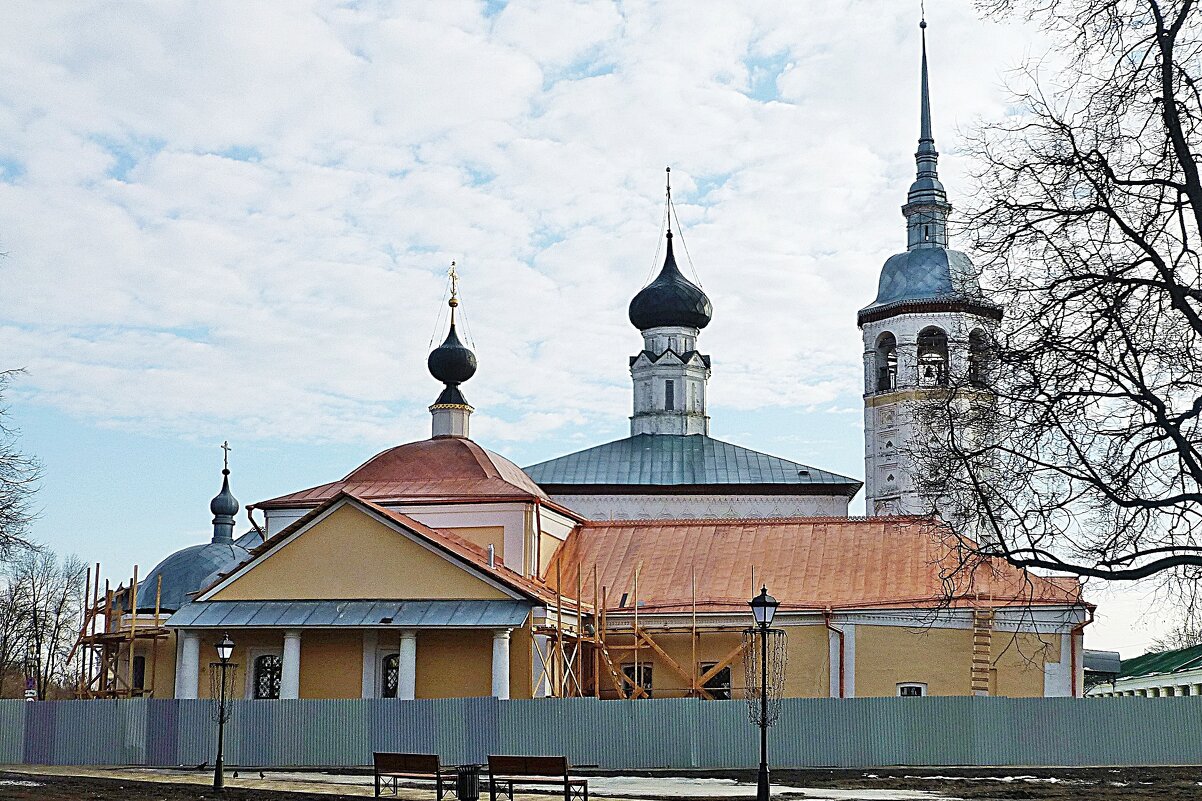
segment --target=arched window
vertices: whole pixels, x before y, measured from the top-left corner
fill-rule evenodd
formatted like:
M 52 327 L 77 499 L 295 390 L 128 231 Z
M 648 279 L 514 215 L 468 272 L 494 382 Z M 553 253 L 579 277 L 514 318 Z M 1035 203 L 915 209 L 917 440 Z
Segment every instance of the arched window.
M 975 329 L 969 335 L 968 374 L 969 381 L 972 386 L 983 387 L 987 385 L 988 374 L 989 344 L 987 336 L 983 330 Z
M 381 696 L 385 698 L 397 698 L 399 675 L 399 654 L 393 653 L 384 656 L 382 660 L 381 685 Z
M 948 343 L 946 333 L 938 327 L 930 326 L 920 332 L 918 338 L 918 366 L 920 386 L 946 386 L 948 382 Z
M 886 332 L 879 337 L 877 342 L 875 363 L 877 368 L 876 391 L 881 392 L 891 391 L 897 388 L 897 346 L 896 339 L 893 334 Z
M 258 699 L 278 699 L 280 695 L 280 685 L 282 666 L 282 659 L 279 655 L 271 654 L 264 654 L 255 658 L 253 665 L 253 698 Z

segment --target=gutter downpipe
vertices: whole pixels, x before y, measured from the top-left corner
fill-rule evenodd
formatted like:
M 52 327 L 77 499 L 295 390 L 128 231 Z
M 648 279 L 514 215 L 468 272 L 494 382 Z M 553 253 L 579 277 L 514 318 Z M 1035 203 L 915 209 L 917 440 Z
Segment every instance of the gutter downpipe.
M 532 572 L 536 579 L 541 579 L 541 503 L 539 498 L 535 496 L 534 501 L 535 522 L 534 541 L 534 562 Z
M 266 541 L 266 536 L 264 531 L 257 522 L 253 519 L 253 512 L 257 509 L 252 503 L 246 506 L 246 512 L 247 518 L 255 530 L 260 535 L 261 540 Z
M 823 612 L 823 616 L 825 625 L 828 630 L 837 634 L 839 641 L 839 698 L 845 698 L 845 659 L 844 634 L 842 630 L 833 626 L 831 622 L 832 618 L 832 608 L 828 605 Z
M 1078 635 L 1083 635 L 1083 630 L 1094 621 L 1094 609 L 1087 607 L 1088 618 L 1070 630 L 1070 656 L 1071 690 L 1072 698 L 1083 697 L 1084 688 L 1081 688 L 1081 696 L 1078 696 L 1078 681 L 1077 664 L 1078 652 L 1077 639 Z

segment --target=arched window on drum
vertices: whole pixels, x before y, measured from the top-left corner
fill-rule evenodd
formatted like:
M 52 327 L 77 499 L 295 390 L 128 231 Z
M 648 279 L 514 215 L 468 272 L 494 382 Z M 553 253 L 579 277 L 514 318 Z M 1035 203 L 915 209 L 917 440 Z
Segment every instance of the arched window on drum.
M 946 333 L 936 326 L 930 326 L 921 330 L 918 336 L 918 361 L 919 385 L 927 387 L 936 386 L 946 386 L 948 382 L 948 341 Z

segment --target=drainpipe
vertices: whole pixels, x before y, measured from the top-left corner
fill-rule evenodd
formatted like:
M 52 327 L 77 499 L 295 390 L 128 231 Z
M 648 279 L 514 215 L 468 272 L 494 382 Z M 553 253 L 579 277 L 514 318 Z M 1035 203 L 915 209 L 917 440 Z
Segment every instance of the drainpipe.
M 837 634 L 839 643 L 839 693 L 838 698 L 845 698 L 845 659 L 844 634 L 841 629 L 834 627 L 831 622 L 832 616 L 832 608 L 828 605 L 823 612 L 823 616 L 825 625 L 828 630 Z
M 1073 627 L 1070 631 L 1070 663 L 1071 685 L 1071 694 L 1074 698 L 1078 697 L 1077 660 L 1078 652 L 1077 641 L 1078 635 L 1083 635 L 1083 629 L 1093 622 L 1094 618 L 1094 610 L 1087 607 L 1087 611 L 1088 615 L 1087 619 Z
M 262 541 L 266 542 L 266 536 L 264 531 L 257 522 L 253 519 L 253 512 L 256 507 L 252 504 L 246 506 L 246 514 L 249 521 L 260 537 Z
M 534 561 L 531 572 L 536 579 L 542 578 L 541 573 L 541 505 L 540 500 L 537 496 L 534 500 L 535 523 L 534 540 Z

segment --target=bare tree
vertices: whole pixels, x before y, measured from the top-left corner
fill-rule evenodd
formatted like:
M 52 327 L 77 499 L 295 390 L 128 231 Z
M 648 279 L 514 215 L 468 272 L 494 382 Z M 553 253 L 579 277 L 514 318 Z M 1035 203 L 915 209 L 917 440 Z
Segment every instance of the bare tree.
M 8 419 L 8 408 L 4 404 L 5 390 L 18 371 L 0 371 L 0 557 L 8 556 L 16 548 L 28 546 L 27 528 L 34 517 L 31 501 L 40 477 L 40 467 L 36 460 L 19 451 L 16 444 L 18 432 Z
M 1017 72 L 1013 116 L 979 128 L 968 147 L 978 166 L 973 204 L 962 221 L 993 299 L 1006 309 L 983 367 L 954 379 L 947 392 L 924 404 L 917 415 L 928 437 L 909 454 L 933 510 L 947 518 L 960 541 L 982 558 L 1001 557 L 1013 564 L 1106 579 L 1163 578 L 1188 595 L 1202 571 L 1202 291 L 1198 249 L 1202 236 L 1202 154 L 1199 127 L 1202 122 L 1202 21 L 1193 0 L 979 0 L 987 15 L 1020 15 L 1035 20 L 1058 41 L 1054 74 L 1033 63 Z
M 44 548 L 23 550 L 9 565 L 8 588 L 13 597 L 17 637 L 14 643 L 14 658 L 24 662 L 27 654 L 31 659 L 38 699 L 53 697 L 73 682 L 73 672 L 68 658 L 80 631 L 86 568 L 78 556 L 60 558 Z

